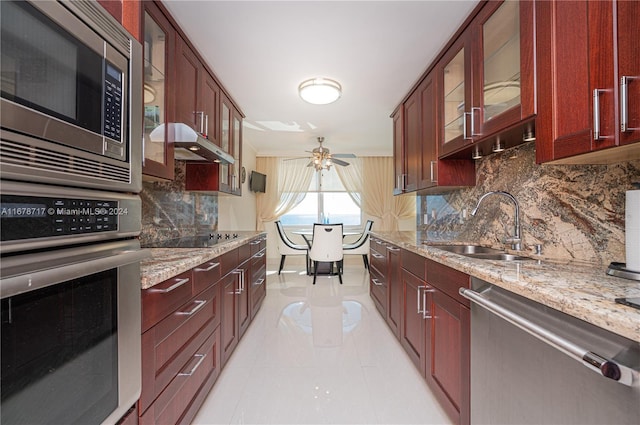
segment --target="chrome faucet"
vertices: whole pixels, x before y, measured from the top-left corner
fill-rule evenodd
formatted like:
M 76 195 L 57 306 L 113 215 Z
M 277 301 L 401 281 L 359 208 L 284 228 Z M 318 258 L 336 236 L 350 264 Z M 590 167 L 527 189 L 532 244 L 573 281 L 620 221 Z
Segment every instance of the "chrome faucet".
M 514 203 L 515 207 L 515 228 L 513 236 L 506 239 L 504 243 L 510 243 L 513 250 L 521 251 L 522 247 L 521 230 L 519 204 L 515 197 L 509 193 L 504 191 L 491 191 L 486 193 L 480 197 L 476 206 L 471 213 L 472 216 L 475 216 L 483 200 L 487 197 L 491 195 L 501 195 L 506 197 Z

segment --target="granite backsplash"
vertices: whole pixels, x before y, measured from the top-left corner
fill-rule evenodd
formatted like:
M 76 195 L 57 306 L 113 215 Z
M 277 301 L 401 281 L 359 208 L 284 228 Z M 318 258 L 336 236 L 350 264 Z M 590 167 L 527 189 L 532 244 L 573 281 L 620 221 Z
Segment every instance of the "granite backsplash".
M 468 241 L 495 247 L 503 247 L 505 238 L 514 232 L 514 206 L 506 197 L 492 196 L 484 200 L 476 216 L 470 214 L 480 197 L 488 191 L 499 190 L 511 193 L 519 201 L 522 229 L 523 249 L 529 251 L 537 244 L 542 245 L 543 255 L 549 258 L 595 262 L 605 266 L 612 262 L 624 262 L 625 254 L 625 192 L 632 188 L 631 182 L 640 181 L 640 160 L 610 165 L 536 165 L 535 160 L 535 143 L 531 142 L 478 160 L 476 164 L 477 186 L 440 195 L 418 196 L 418 227 L 431 241 L 444 239 Z
M 214 232 L 218 229 L 218 196 L 213 194 L 185 191 L 185 161 L 175 161 L 175 179 L 171 181 L 144 181 L 141 194 L 142 204 L 142 228 L 140 239 L 142 245 L 173 238 L 196 235 L 205 233 Z

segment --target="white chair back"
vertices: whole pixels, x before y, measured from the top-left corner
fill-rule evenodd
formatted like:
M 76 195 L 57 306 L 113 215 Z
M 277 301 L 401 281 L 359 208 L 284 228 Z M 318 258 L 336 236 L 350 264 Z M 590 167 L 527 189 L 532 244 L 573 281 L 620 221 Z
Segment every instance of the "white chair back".
M 278 234 L 278 243 L 277 247 L 280 255 L 306 255 L 307 249 L 308 251 L 308 246 L 300 244 L 296 244 L 290 240 L 286 234 L 281 222 L 277 221 L 275 222 Z
M 342 241 L 343 235 L 343 224 L 314 224 L 313 233 L 313 239 L 311 247 L 309 251 L 309 256 L 312 261 L 327 262 L 334 262 L 343 260 L 343 245 Z

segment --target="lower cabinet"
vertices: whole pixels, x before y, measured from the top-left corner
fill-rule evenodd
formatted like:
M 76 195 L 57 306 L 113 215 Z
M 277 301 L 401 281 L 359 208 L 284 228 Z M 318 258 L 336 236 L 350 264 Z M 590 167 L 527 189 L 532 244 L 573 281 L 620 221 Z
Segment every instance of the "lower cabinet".
M 256 301 L 252 300 L 248 289 L 242 289 L 249 276 L 258 279 L 259 273 L 263 273 L 262 280 L 266 277 L 266 268 L 259 269 L 252 275 L 247 267 L 253 264 L 248 257 L 250 252 L 249 244 L 245 244 L 153 287 L 142 291 L 143 332 L 142 337 L 142 391 L 138 406 L 139 424 L 163 424 L 190 423 L 216 380 L 224 364 L 237 344 L 241 335 L 240 326 L 246 328 L 253 317 L 249 311 L 258 309 L 263 297 Z M 245 255 L 244 263 L 239 264 L 241 255 Z M 239 314 L 245 310 L 246 319 Z
M 376 307 L 386 320 L 388 325 L 397 337 L 400 337 L 401 308 L 402 288 L 400 269 L 400 248 L 372 237 L 370 247 L 370 294 Z
M 390 288 L 386 313 L 386 320 L 393 331 L 395 322 L 389 319 L 396 310 L 399 321 L 399 340 L 407 354 L 426 381 L 440 403 L 454 423 L 463 424 L 470 424 L 470 303 L 457 292 L 460 287 L 470 288 L 470 276 L 409 251 L 403 249 L 398 252 L 392 250 L 388 252 L 385 281 L 392 282 L 399 279 L 398 307 L 394 307 L 394 291 Z M 376 306 L 378 302 L 372 291 L 372 297 Z

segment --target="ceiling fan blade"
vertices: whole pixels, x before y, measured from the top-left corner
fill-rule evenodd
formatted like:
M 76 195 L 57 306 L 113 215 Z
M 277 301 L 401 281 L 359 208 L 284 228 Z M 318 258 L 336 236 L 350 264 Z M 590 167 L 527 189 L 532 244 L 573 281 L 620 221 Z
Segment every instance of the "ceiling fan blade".
M 334 157 L 333 156 L 331 160 L 334 164 L 342 166 L 346 166 L 351 165 L 348 162 L 337 159 Z
M 307 167 L 311 167 L 314 166 L 314 161 L 312 161 L 308 163 L 307 166 Z
M 332 157 L 335 158 L 356 158 L 356 155 L 351 153 L 339 153 L 337 154 L 332 154 Z

